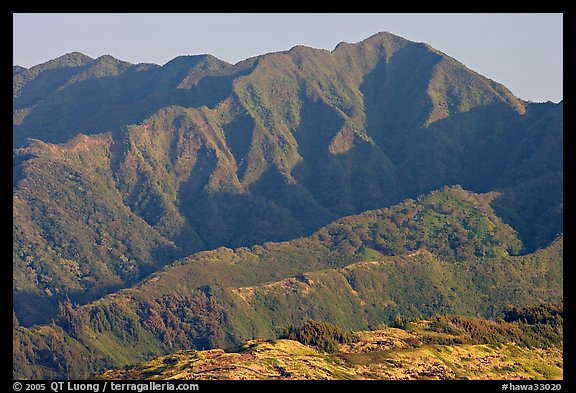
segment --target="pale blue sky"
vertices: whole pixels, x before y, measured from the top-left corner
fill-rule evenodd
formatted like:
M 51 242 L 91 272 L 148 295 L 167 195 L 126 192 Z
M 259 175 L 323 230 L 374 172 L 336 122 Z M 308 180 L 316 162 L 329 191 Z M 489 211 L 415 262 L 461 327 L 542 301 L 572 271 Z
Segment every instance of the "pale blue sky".
M 178 55 L 208 53 L 231 63 L 261 54 L 289 49 L 297 44 L 332 50 L 341 41 L 352 43 L 360 41 L 380 31 L 387 31 L 414 41 L 427 43 L 460 61 L 470 68 L 507 86 L 516 95 L 523 99 L 535 101 L 560 101 L 563 97 L 563 14 L 363 14 L 348 14 L 13 14 L 13 64 L 30 67 L 73 51 L 79 51 L 93 57 L 109 54 L 124 61 L 164 64 Z

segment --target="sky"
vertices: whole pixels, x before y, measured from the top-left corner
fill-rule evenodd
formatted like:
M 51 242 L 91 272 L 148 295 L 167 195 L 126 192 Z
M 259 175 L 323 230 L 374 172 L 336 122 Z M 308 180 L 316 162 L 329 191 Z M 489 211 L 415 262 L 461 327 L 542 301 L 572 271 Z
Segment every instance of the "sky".
M 380 31 L 387 31 L 413 41 L 426 43 L 456 59 L 477 72 L 506 86 L 519 98 L 536 102 L 552 101 L 557 102 L 563 99 L 563 14 L 366 14 L 357 13 L 323 14 L 69 14 L 13 14 L 13 64 L 28 68 L 73 51 L 79 51 L 94 58 L 108 54 L 125 61 L 164 64 L 179 55 L 210 54 L 233 64 L 246 58 L 266 53 L 285 50 L 301 45 L 332 50 L 340 42 L 356 43 Z

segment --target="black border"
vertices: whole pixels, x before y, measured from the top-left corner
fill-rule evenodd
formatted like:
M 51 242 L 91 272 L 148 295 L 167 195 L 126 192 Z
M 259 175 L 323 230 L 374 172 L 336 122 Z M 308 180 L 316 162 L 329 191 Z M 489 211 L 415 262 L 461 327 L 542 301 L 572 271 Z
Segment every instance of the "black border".
M 471 387 L 481 389 L 485 391 L 502 391 L 502 384 L 509 383 L 518 385 L 536 383 L 561 383 L 563 390 L 576 388 L 574 371 L 576 367 L 574 360 L 574 337 L 569 333 L 576 332 L 573 320 L 573 287 L 569 279 L 572 275 L 572 262 L 564 263 L 564 329 L 567 334 L 564 335 L 564 381 L 512 381 L 504 380 L 482 381 L 475 380 L 459 381 L 398 381 L 394 380 L 384 381 L 226 381 L 196 381 L 200 387 L 199 391 L 226 389 L 264 389 L 268 390 L 278 388 L 313 390 L 320 389 L 364 389 L 369 390 L 386 388 L 399 389 L 420 389 L 424 391 L 431 389 L 451 390 L 460 392 Z M 574 211 L 569 201 L 568 206 L 564 206 L 564 236 L 566 249 L 570 250 L 573 243 L 574 222 L 569 219 Z M 3 13 L 4 25 L 6 29 L 13 23 L 12 12 L 23 12 L 31 4 L 10 4 L 11 12 Z M 570 147 L 575 146 L 571 141 L 574 137 L 570 131 L 564 135 L 569 143 L 564 142 L 564 174 L 570 167 L 571 154 Z M 547 3 L 548 10 L 543 12 L 557 12 L 564 13 L 564 18 L 568 23 L 568 30 L 573 30 L 572 19 L 572 14 L 565 12 L 565 5 Z M 11 334 L 3 334 L 2 349 L 2 354 L 7 358 L 12 352 Z M 49 12 L 64 8 L 62 3 L 43 3 L 40 7 L 34 6 L 35 10 L 50 8 Z M 521 8 L 528 9 L 532 12 L 542 12 L 542 4 L 532 3 L 523 3 Z M 201 5 L 197 3 L 191 4 L 194 8 L 209 7 L 213 9 L 200 10 L 204 12 L 213 12 L 222 5 L 214 3 Z M 259 8 L 271 8 L 254 3 L 239 4 L 242 8 L 242 13 Z M 467 7 L 473 8 L 475 12 L 488 12 L 486 3 L 469 3 Z M 2 374 L 6 373 L 6 380 L 13 382 L 11 362 L 6 361 Z M 7 283 L 4 287 L 5 295 L 4 299 L 12 299 L 11 285 Z M 51 381 L 21 381 L 25 385 L 32 383 L 45 384 L 47 392 Z M 564 102 L 566 96 L 567 86 L 571 80 L 570 73 L 564 80 Z M 12 151 L 7 151 L 1 156 L 4 161 L 12 160 Z M 7 96 L 12 79 L 7 76 L 5 90 Z M 12 205 L 7 201 L 4 205 L 12 217 Z M 565 187 L 564 194 L 570 196 L 572 192 L 571 187 Z M 429 4 L 436 8 L 444 8 L 442 3 Z M 12 136 L 10 136 L 10 144 L 6 143 L 5 150 L 11 149 Z M 7 326 L 10 316 L 6 315 L 2 320 Z M 172 9 L 177 3 L 161 4 Z M 411 5 L 399 4 L 405 10 Z M 7 113 L 5 117 L 7 124 L 11 115 Z M 534 55 L 538 56 L 538 49 L 534 47 Z M 9 202 L 8 195 L 8 186 L 6 186 L 6 198 Z M 573 198 L 569 197 L 564 199 L 573 202 Z M 5 280 L 12 275 L 4 274 Z M 385 8 L 392 7 L 392 4 L 386 4 Z M 6 162 L 4 167 L 8 167 L 11 162 Z M 9 129 L 13 126 L 6 124 L 6 128 Z M 569 126 L 563 129 L 572 130 Z M 6 75 L 8 75 L 8 67 L 6 67 Z M 568 125 L 572 119 L 568 117 Z M 572 32 L 569 37 L 575 37 Z M 150 381 L 140 381 L 145 384 Z M 8 313 L 8 306 L 4 312 Z M 90 7 L 89 3 L 83 5 Z M 434 12 L 440 11 L 435 8 Z M 139 381 L 128 381 L 135 383 Z M 499 4 L 501 9 L 503 4 Z M 495 7 L 490 7 L 493 11 Z

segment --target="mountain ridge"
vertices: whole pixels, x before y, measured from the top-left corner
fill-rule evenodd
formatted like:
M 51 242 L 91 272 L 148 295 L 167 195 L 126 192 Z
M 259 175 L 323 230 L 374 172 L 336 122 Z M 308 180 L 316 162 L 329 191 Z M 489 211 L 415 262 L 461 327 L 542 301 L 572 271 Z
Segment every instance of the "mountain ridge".
M 452 183 L 479 191 L 516 186 L 518 177 L 506 172 L 511 152 L 518 151 L 513 162 L 525 160 L 523 180 L 538 188 L 535 173 L 555 185 L 561 170 L 561 105 L 550 106 L 551 127 L 530 114 L 541 106 L 529 103 L 525 115 L 490 88 L 472 100 L 465 91 L 454 89 L 456 115 L 438 106 L 447 99 L 428 100 L 431 86 L 439 87 L 438 97 L 448 97 L 446 86 L 458 86 L 461 76 L 431 84 L 428 77 L 416 80 L 414 75 L 444 75 L 450 68 L 451 60 L 439 68 L 444 58 L 422 44 L 417 44 L 389 34 L 377 34 L 358 44 L 341 44 L 331 52 L 302 47 L 261 56 L 231 65 L 206 55 L 180 57 L 144 71 L 131 71 L 134 67 L 108 57 L 93 59 L 74 53 L 47 63 L 50 67 L 60 63 L 81 64 L 91 76 L 57 92 L 66 98 L 66 91 L 94 80 L 105 80 L 105 95 L 122 90 L 117 99 L 98 98 L 104 107 L 121 114 L 116 124 L 125 124 L 127 109 L 162 106 L 141 122 L 104 133 L 80 137 L 89 149 L 74 149 L 75 139 L 68 144 L 48 145 L 51 134 L 39 127 L 46 139 L 15 150 L 14 163 L 17 210 L 45 211 L 44 216 L 53 217 L 55 227 L 82 228 L 95 219 L 100 233 L 85 227 L 83 240 L 75 233 L 66 236 L 81 244 L 62 247 L 62 242 L 40 241 L 53 249 L 62 249 L 52 259 L 76 260 L 87 255 L 104 262 L 97 270 L 127 264 L 118 260 L 119 256 L 131 261 L 122 273 L 88 273 L 108 277 L 95 286 L 95 294 L 112 280 L 117 285 L 141 274 L 125 271 L 139 265 L 153 267 L 202 249 L 255 244 L 270 240 L 284 240 L 310 233 L 338 217 L 388 205 Z M 96 247 L 119 229 L 109 227 L 114 216 L 123 217 L 130 230 L 147 243 L 125 233 L 126 244 L 109 245 L 111 256 Z M 73 217 L 62 227 L 65 215 L 49 199 L 68 201 L 70 211 L 79 211 L 74 205 L 96 203 L 96 214 L 87 211 Z M 77 98 L 87 95 L 82 89 L 64 101 L 84 106 L 77 116 L 85 125 L 92 109 Z M 163 86 L 169 86 L 180 105 L 163 106 Z M 49 124 L 67 104 L 57 101 L 46 108 Z M 552 209 L 537 220 L 558 226 L 558 213 Z M 25 213 L 38 229 L 21 231 L 38 239 L 46 237 L 30 213 Z M 127 89 L 114 87 L 115 80 L 130 80 L 147 82 Z M 519 213 L 509 218 L 530 231 L 529 220 Z M 59 176 L 59 183 L 39 191 L 41 181 Z M 517 145 L 518 140 L 537 140 L 548 150 L 541 153 L 533 142 Z M 506 199 L 502 210 L 508 211 L 518 200 L 518 196 Z M 127 104 L 133 94 L 145 93 L 136 104 Z M 485 105 L 483 93 L 500 103 Z M 548 242 L 555 237 L 554 229 L 545 229 Z M 91 118 L 99 122 L 108 117 L 97 114 Z M 529 248 L 546 245 L 545 241 L 529 244 Z M 30 254 L 15 249 L 25 260 Z M 540 155 L 539 162 L 530 161 L 531 156 Z M 24 125 L 15 125 L 16 136 Z M 92 270 L 91 261 L 82 268 Z M 524 135 L 528 126 L 533 135 Z M 421 103 L 427 110 L 418 112 Z
M 391 327 L 381 327 L 377 330 L 351 333 L 332 327 L 337 333 L 326 333 L 331 325 L 311 322 L 299 329 L 307 334 L 306 339 L 295 337 L 288 338 L 285 334 L 274 340 L 251 340 L 237 347 L 226 350 L 214 349 L 205 351 L 187 350 L 156 358 L 118 370 L 109 370 L 96 375 L 97 379 L 195 380 L 200 379 L 256 379 L 307 380 L 314 379 L 345 380 L 368 379 L 372 380 L 457 379 L 562 379 L 562 349 L 558 342 L 562 340 L 562 329 L 557 323 L 541 324 L 543 332 L 540 340 L 548 343 L 528 346 L 512 331 L 518 328 L 533 337 L 526 323 L 514 325 L 475 318 L 434 317 L 431 321 L 418 320 L 395 324 Z M 324 332 L 325 340 L 334 344 L 310 345 L 310 337 L 315 338 Z M 455 327 L 463 323 L 472 331 Z M 489 330 L 493 335 L 481 335 Z
M 388 33 L 378 33 L 356 44 L 340 43 L 331 51 L 299 46 L 230 64 L 210 55 L 179 56 L 163 65 L 127 63 L 106 55 L 96 59 L 74 52 L 29 69 L 14 67 L 13 118 L 13 269 L 14 319 L 20 327 L 18 339 L 28 348 L 15 366 L 28 368 L 19 375 L 60 375 L 78 354 L 98 361 L 98 367 L 116 366 L 190 342 L 206 347 L 271 333 L 269 324 L 257 315 L 284 320 L 290 307 L 302 307 L 302 300 L 283 290 L 288 286 L 298 287 L 321 266 L 327 269 L 317 282 L 331 282 L 356 319 L 347 319 L 334 311 L 331 317 L 363 329 L 376 322 L 376 313 L 389 320 L 396 311 L 406 314 L 429 313 L 444 304 L 454 312 L 494 312 L 475 305 L 468 299 L 483 294 L 498 303 L 507 298 L 519 303 L 563 296 L 557 288 L 563 244 L 563 103 L 530 103 L 517 98 L 504 86 L 482 76 L 426 44 L 415 43 Z M 363 292 L 351 284 L 353 275 L 385 281 L 388 268 L 409 288 L 412 278 L 393 269 L 409 268 L 426 283 L 471 284 L 463 302 L 455 301 L 448 290 L 411 293 L 422 300 L 416 308 L 404 307 L 404 294 L 364 285 Z M 515 274 L 517 293 L 490 289 L 490 275 L 478 264 L 480 280 L 459 269 L 467 262 L 477 265 L 480 257 L 496 261 L 493 280 L 504 280 L 501 271 L 524 262 L 550 277 L 550 289 L 536 277 Z M 391 264 L 369 264 L 350 273 L 341 264 L 379 257 L 395 259 Z M 61 363 L 54 365 L 42 357 L 45 349 L 56 342 L 62 343 Z M 322 301 L 331 294 L 302 287 L 328 311 L 333 306 Z M 140 301 L 142 310 L 124 308 L 130 292 Z M 452 211 L 461 224 L 448 225 L 437 220 Z M 230 263 L 241 258 L 256 263 L 250 281 L 246 265 Z M 408 209 L 391 218 L 381 211 L 398 206 Z M 200 323 L 187 319 L 191 310 L 198 312 Z M 212 259 L 226 263 L 215 263 L 209 275 L 204 270 Z M 383 219 L 381 225 L 367 230 L 366 223 Z M 539 289 L 531 292 L 525 289 L 531 279 Z M 430 198 L 437 200 L 425 208 L 418 204 Z M 258 299 L 243 299 L 244 293 L 257 293 Z M 110 344 L 120 349 L 118 355 L 108 351 Z M 459 208 L 477 218 L 472 222 Z M 468 195 L 460 186 L 482 196 Z M 372 302 L 379 311 L 365 309 Z M 78 321 L 86 323 L 86 337 Z M 132 332 L 125 323 L 139 327 Z
M 308 238 L 235 249 L 221 248 L 192 255 L 153 273 L 138 284 L 79 307 L 66 303 L 60 306 L 57 323 L 27 327 L 20 325 L 14 338 L 17 351 L 14 361 L 21 376 L 64 377 L 63 370 L 74 370 L 68 377 L 79 378 L 100 367 L 113 368 L 144 360 L 150 353 L 161 354 L 178 349 L 230 347 L 249 339 L 275 337 L 278 328 L 289 323 L 297 325 L 307 319 L 328 320 L 346 328 L 363 329 L 390 323 L 398 314 L 410 317 L 429 317 L 440 313 L 497 316 L 506 305 L 534 305 L 544 302 L 561 300 L 563 238 L 533 254 L 513 256 L 521 247 L 512 229 L 495 216 L 487 203 L 495 195 L 476 195 L 456 187 L 424 196 L 417 201 L 409 200 L 393 208 L 373 211 L 339 220 Z M 52 363 L 42 358 L 42 351 L 48 346 L 58 362 Z M 77 364 L 77 356 L 91 359 L 90 366 Z
M 326 54 L 330 57 L 350 56 L 350 48 L 360 50 L 364 56 L 374 51 L 378 51 L 377 56 L 382 52 L 387 60 L 400 49 L 409 46 L 422 48 L 426 51 L 437 53 L 441 58 L 448 59 L 469 71 L 465 66 L 441 52 L 436 50 L 425 44 L 416 43 L 388 33 L 378 33 L 358 43 L 338 45 L 334 50 L 330 51 L 301 46 L 297 46 L 287 51 L 281 51 L 253 57 L 236 63 L 235 65 L 231 65 L 210 55 L 181 56 L 171 60 L 162 66 L 148 63 L 133 64 L 116 59 L 109 55 L 103 55 L 96 59 L 91 58 L 78 52 L 70 53 L 23 71 L 34 77 L 40 72 L 51 69 L 63 64 L 67 66 L 82 67 L 89 65 L 97 65 L 107 60 L 119 64 L 124 64 L 131 69 L 146 68 L 151 67 L 155 70 L 162 69 L 168 69 L 183 58 L 209 58 L 221 64 L 226 64 L 228 68 L 240 68 L 244 64 L 264 62 L 271 58 L 277 58 L 283 56 L 292 55 L 298 58 L 298 54 L 307 53 L 312 53 L 316 56 Z M 14 95 L 16 108 L 22 109 L 21 107 L 19 94 L 22 75 L 15 81 L 15 91 Z M 108 74 L 97 74 L 93 76 L 104 76 Z M 506 92 L 506 96 L 513 96 L 510 92 Z M 522 105 L 518 103 L 514 105 Z

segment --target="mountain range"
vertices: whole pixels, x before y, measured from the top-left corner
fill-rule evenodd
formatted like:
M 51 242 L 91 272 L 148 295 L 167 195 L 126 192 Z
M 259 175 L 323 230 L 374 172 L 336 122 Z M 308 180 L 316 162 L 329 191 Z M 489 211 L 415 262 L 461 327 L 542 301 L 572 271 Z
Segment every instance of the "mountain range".
M 341 43 L 332 51 L 297 46 L 287 51 L 257 56 L 232 65 L 208 55 L 178 57 L 164 65 L 126 63 L 107 55 L 96 59 L 75 52 L 29 69 L 13 67 L 13 240 L 14 376 L 20 378 L 79 378 L 103 369 L 123 366 L 178 349 L 204 349 L 236 345 L 248 339 L 271 338 L 282 323 L 302 323 L 308 318 L 326 320 L 357 331 L 390 322 L 396 314 L 429 317 L 439 312 L 495 317 L 508 305 L 529 306 L 562 299 L 563 199 L 563 103 L 531 103 L 515 97 L 506 87 L 484 77 L 428 45 L 412 42 L 388 33 L 380 33 L 356 44 Z

